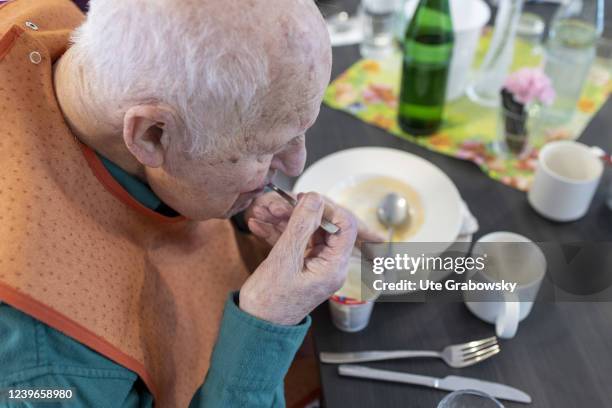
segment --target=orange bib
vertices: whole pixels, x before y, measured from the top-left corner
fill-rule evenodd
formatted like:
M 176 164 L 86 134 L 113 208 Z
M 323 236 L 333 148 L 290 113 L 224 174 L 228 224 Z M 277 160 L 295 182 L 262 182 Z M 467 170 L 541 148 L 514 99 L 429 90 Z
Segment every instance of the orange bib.
M 264 253 L 262 246 L 251 237 L 236 233 L 228 220 L 194 222 L 182 218 L 167 218 L 140 205 L 113 179 L 93 152 L 75 140 L 64 120 L 56 100 L 52 84 L 52 64 L 66 49 L 70 32 L 83 21 L 83 14 L 68 0 L 16 0 L 0 6 L 0 225 L 0 299 L 55 328 L 140 375 L 151 391 L 159 407 L 187 407 L 194 393 L 204 380 L 213 346 L 216 340 L 224 302 L 229 292 L 238 289 Z

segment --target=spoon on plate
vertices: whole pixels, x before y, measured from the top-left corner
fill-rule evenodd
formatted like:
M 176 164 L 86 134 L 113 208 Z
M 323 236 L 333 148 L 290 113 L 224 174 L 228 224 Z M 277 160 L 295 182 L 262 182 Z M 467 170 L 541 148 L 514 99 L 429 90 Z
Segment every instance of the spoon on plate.
M 402 196 L 396 193 L 388 193 L 383 198 L 377 208 L 377 215 L 379 222 L 389 230 L 389 237 L 388 242 L 391 243 L 394 230 L 398 227 L 409 221 L 410 216 L 409 207 L 406 199 Z

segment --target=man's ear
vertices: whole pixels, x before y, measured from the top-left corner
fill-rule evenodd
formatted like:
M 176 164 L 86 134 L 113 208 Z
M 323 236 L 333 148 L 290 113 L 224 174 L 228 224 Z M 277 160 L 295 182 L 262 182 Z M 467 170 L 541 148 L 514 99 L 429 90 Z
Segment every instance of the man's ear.
M 123 139 L 127 148 L 138 161 L 145 166 L 155 168 L 163 165 L 167 150 L 169 146 L 169 134 L 177 129 L 177 123 L 176 118 L 171 109 L 168 107 L 157 105 L 138 105 L 129 108 L 124 117 Z

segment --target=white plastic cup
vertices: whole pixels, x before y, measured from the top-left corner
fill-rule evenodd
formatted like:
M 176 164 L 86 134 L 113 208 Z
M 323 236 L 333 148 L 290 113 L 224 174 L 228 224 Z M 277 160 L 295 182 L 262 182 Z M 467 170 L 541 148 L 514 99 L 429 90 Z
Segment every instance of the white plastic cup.
M 556 141 L 546 144 L 540 152 L 538 163 L 533 184 L 528 194 L 528 201 L 535 211 L 544 217 L 555 221 L 564 222 L 577 220 L 586 214 L 599 183 L 604 169 L 601 159 L 595 155 L 589 146 L 573 141 Z
M 340 330 L 347 332 L 356 332 L 364 329 L 369 323 L 375 301 L 379 293 L 369 290 L 361 282 L 361 259 L 355 257 L 350 259 L 347 280 L 341 289 L 329 299 L 329 304 L 332 321 L 335 326 Z
M 339 297 L 336 295 L 329 299 L 330 310 L 333 323 L 338 329 L 347 332 L 355 332 L 363 330 L 368 325 L 373 308 L 374 302 L 372 301 L 358 301 L 354 299 Z

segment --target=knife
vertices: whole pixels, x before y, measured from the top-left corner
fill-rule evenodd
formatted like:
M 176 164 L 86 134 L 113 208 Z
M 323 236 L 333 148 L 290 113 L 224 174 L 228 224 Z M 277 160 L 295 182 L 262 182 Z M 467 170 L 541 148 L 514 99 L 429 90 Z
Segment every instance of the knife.
M 419 385 L 449 391 L 453 391 L 470 389 L 483 392 L 496 398 L 523 403 L 531 403 L 532 399 L 528 394 L 518 389 L 502 384 L 472 378 L 457 376 L 448 376 L 443 378 L 439 378 L 385 370 L 375 369 L 359 365 L 352 365 L 342 364 L 338 366 L 338 373 L 343 376 L 363 378 Z

